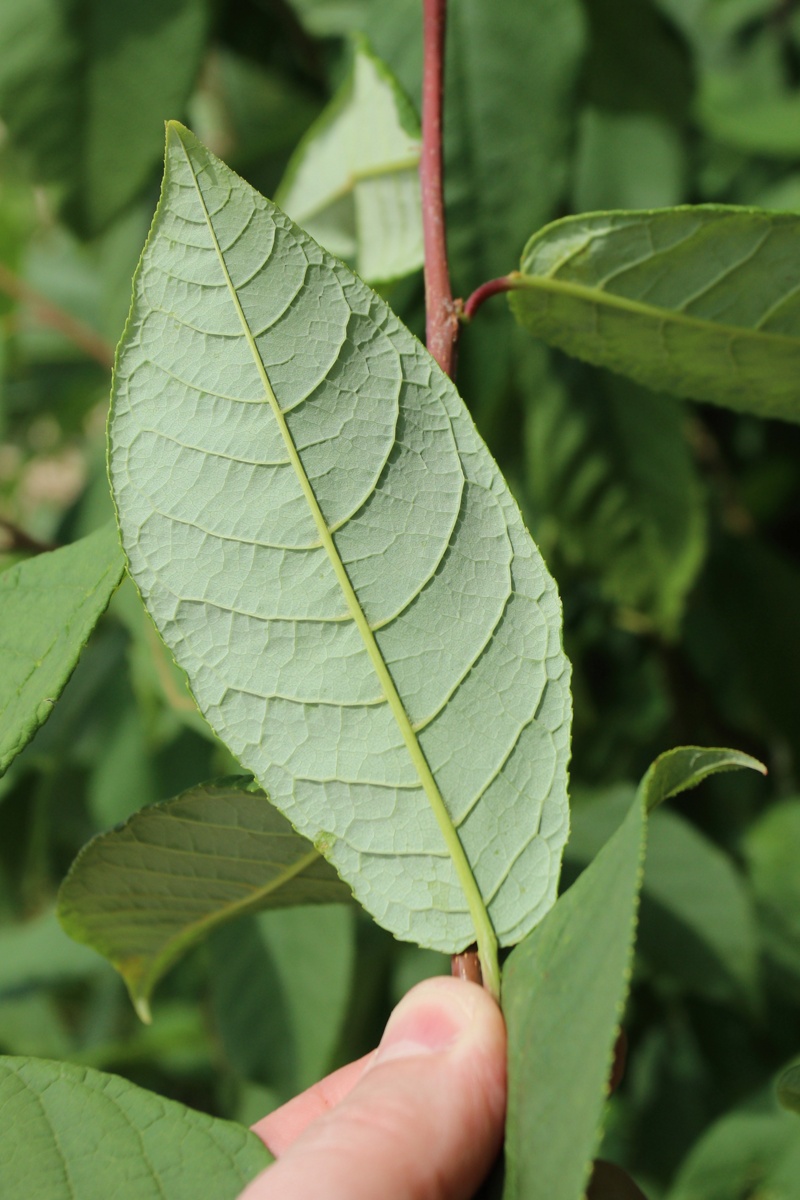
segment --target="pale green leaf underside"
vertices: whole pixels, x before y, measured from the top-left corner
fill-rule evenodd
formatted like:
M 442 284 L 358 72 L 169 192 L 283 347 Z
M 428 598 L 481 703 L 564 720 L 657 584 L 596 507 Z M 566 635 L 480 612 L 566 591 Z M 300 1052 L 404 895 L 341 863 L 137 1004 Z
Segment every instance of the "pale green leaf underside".
M 696 786 L 710 775 L 729 770 L 751 769 L 763 774 L 768 773 L 763 764 L 756 759 L 742 752 L 724 748 L 696 747 L 676 747 L 660 755 L 647 770 L 639 786 L 639 793 L 643 798 L 648 811 L 653 811 L 660 803 Z
M 233 778 L 200 785 L 166 802 L 139 810 L 123 825 L 90 841 L 76 860 L 60 889 L 58 913 L 63 926 L 75 940 L 88 944 L 109 959 L 122 974 L 140 1017 L 149 1020 L 148 1000 L 156 983 L 178 958 L 214 928 L 243 914 L 270 908 L 349 901 L 351 892 L 307 840 L 300 837 L 248 778 Z
M 509 1085 L 506 1130 L 506 1181 L 502 1200 L 576 1200 L 583 1195 L 604 1112 L 613 1047 L 629 985 L 646 835 L 644 806 L 637 797 L 619 829 L 574 884 L 561 897 L 541 925 L 510 955 L 503 972 L 504 1011 L 509 1035 Z
M 194 1200 L 203 1195 L 219 1200 L 235 1200 L 245 1184 L 273 1161 L 262 1142 L 244 1127 L 197 1112 L 115 1076 L 70 1064 L 30 1058 L 0 1057 L 0 1107 L 4 1117 L 0 1134 L 0 1193 L 4 1200 L 127 1200 Z
M 422 142 L 414 114 L 388 69 L 360 41 L 356 46 L 352 71 L 343 89 L 311 129 L 295 153 L 276 198 L 285 212 L 330 252 L 350 263 L 369 282 L 387 281 L 415 271 L 424 263 L 420 187 L 418 168 Z
M 132 573 L 165 640 L 187 673 L 197 702 L 214 728 L 302 835 L 317 843 L 374 918 L 398 936 L 449 953 L 472 942 L 487 910 L 500 942 L 518 941 L 552 905 L 567 826 L 566 773 L 569 739 L 569 668 L 561 647 L 559 597 L 504 482 L 450 381 L 377 295 L 177 126 L 170 129 L 164 192 L 136 280 L 133 307 L 119 356 L 113 400 L 111 475 Z
M 121 578 L 125 566 L 116 529 L 111 525 L 63 549 L 39 555 L 8 569 L 0 577 L 0 772 L 1 775 L 49 716 L 75 666 L 86 641 L 106 607 Z
M 800 421 L 800 287 L 797 280 L 800 216 L 729 207 L 701 206 L 643 212 L 610 212 L 567 218 L 549 226 L 531 238 L 522 257 L 520 287 L 509 299 L 517 319 L 536 336 L 586 361 L 615 370 L 650 387 L 760 415 Z

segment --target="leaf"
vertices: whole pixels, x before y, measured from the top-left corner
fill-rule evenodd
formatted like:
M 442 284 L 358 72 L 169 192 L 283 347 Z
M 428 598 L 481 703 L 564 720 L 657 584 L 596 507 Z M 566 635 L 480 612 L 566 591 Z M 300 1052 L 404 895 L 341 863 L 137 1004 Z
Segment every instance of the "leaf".
M 520 939 L 552 905 L 567 822 L 566 778 L 569 732 L 568 664 L 560 647 L 560 600 L 504 482 L 448 378 L 376 295 L 177 126 L 170 126 L 163 194 L 135 284 L 135 300 L 118 359 L 111 431 L 112 484 L 133 576 L 162 635 L 188 676 L 197 703 L 214 729 L 302 835 L 315 842 L 374 918 L 397 936 L 452 954 L 478 938 L 491 977 L 495 935 L 504 945 Z
M 291 159 L 276 198 L 281 207 L 327 250 L 351 264 L 361 277 L 370 282 L 388 281 L 416 271 L 424 263 L 419 168 L 421 141 L 418 119 L 389 69 L 374 56 L 363 38 L 357 39 L 351 71 L 338 94 L 308 132 Z
M 121 578 L 124 565 L 116 530 L 111 524 L 96 533 L 69 546 L 19 563 L 0 575 L 0 649 L 4 665 L 0 680 L 0 771 L 1 775 L 49 716 L 77 662 L 82 649 Z
M 747 862 L 752 886 L 761 911 L 767 952 L 795 976 L 800 976 L 800 877 L 797 866 L 800 855 L 800 800 L 789 799 L 771 807 L 747 829 L 742 846 Z M 793 983 L 791 997 L 795 995 Z
M 767 768 L 753 757 L 736 750 L 690 746 L 675 748 L 660 755 L 647 770 L 638 788 L 648 812 L 652 812 L 662 802 L 696 786 L 710 775 L 729 770 L 752 769 L 766 776 Z
M 540 1196 L 552 1200 L 575 1200 L 583 1194 L 599 1136 L 615 1040 L 630 978 L 646 833 L 645 811 L 641 798 L 636 799 L 619 829 L 575 883 L 562 896 L 538 928 L 510 955 L 503 973 L 503 1006 L 509 1035 L 509 1080 L 504 1200 L 524 1200 Z
M 649 113 L 608 111 L 590 106 L 582 113 L 575 167 L 574 206 L 578 212 L 596 209 L 649 209 L 679 204 L 683 194 L 686 169 L 685 154 L 678 129 L 660 117 Z
M 351 996 L 355 958 L 355 909 L 336 905 L 323 908 L 302 907 L 263 912 L 214 931 L 211 938 L 212 964 L 212 992 L 217 1023 L 226 1051 L 240 1075 L 272 1088 L 284 1102 L 322 1078 L 330 1069 Z
M 122 974 L 141 1019 L 149 1021 L 149 998 L 156 983 L 181 955 L 216 926 L 235 917 L 267 907 L 347 901 L 350 893 L 311 845 L 296 833 L 248 778 L 233 778 L 200 785 L 169 801 L 142 809 L 119 828 L 95 838 L 82 850 L 59 889 L 58 918 L 71 937 L 88 944 L 111 961 Z
M 651 816 L 648 834 L 648 853 L 644 879 L 637 953 L 657 975 L 666 975 L 692 994 L 727 1003 L 744 1001 L 752 1008 L 756 1007 L 759 991 L 758 933 L 749 889 L 728 855 L 678 813 L 662 809 Z M 576 868 L 590 862 L 625 817 L 634 789 L 624 785 L 585 796 L 574 794 L 572 809 L 572 831 L 565 855 L 565 869 Z
M 85 978 L 90 975 L 105 971 L 111 976 L 110 969 L 90 951 L 69 938 L 60 926 L 54 911 L 48 911 L 25 922 L 3 926 L 0 930 L 0 997 L 48 984 Z
M 710 205 L 640 212 L 596 213 L 555 222 L 533 236 L 526 247 L 510 303 L 515 316 L 532 334 L 582 359 L 626 375 L 646 386 L 764 416 L 800 421 L 796 380 L 800 362 L 800 298 L 796 291 L 795 249 L 800 233 L 800 216 Z
M 779 1111 L 771 1098 L 720 1118 L 702 1137 L 683 1163 L 667 1200 L 730 1200 L 734 1197 L 744 1200 L 795 1200 L 800 1169 L 800 1144 L 795 1116 Z
M 31 0 L 23 5 L 14 0 L 0 0 L 0 44 L 5 48 L 0 65 L 0 112 L 14 144 L 29 162 L 36 181 L 57 183 L 69 217 L 83 233 L 94 233 L 112 220 L 137 194 L 148 181 L 158 161 L 163 120 L 183 110 L 201 61 L 210 12 L 207 0 L 143 0 L 119 7 L 102 0 Z
M 255 1135 L 232 1122 L 216 1119 L 145 1090 L 118 1077 L 65 1063 L 12 1057 L 0 1059 L 0 1104 L 5 1116 L 0 1137 L 0 1187 L 4 1200 L 65 1200 L 104 1200 L 112 1194 L 115 1200 L 195 1200 L 199 1194 L 234 1200 L 246 1183 L 273 1161 L 267 1149 Z
M 683 415 L 678 408 L 624 380 L 585 371 L 578 386 L 567 389 L 553 373 L 542 370 L 526 391 L 530 398 L 525 416 L 529 490 L 534 532 L 547 559 L 597 577 L 606 598 L 643 616 L 669 634 L 674 634 L 705 553 L 705 507 L 699 479 L 683 432 Z
M 777 1096 L 781 1105 L 788 1110 L 800 1114 L 800 1064 L 794 1064 L 779 1077 L 777 1085 Z

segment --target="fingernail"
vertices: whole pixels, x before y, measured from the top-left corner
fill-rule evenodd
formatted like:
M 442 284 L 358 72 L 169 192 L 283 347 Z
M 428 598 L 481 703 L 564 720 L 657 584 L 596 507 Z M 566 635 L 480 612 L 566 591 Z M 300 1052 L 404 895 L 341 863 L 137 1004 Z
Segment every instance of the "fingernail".
M 437 1053 L 451 1048 L 470 1027 L 473 1015 L 472 1006 L 462 992 L 463 988 L 474 986 L 446 978 L 425 981 L 408 994 L 393 1012 L 375 1056 L 370 1065 L 374 1067 L 388 1061 Z

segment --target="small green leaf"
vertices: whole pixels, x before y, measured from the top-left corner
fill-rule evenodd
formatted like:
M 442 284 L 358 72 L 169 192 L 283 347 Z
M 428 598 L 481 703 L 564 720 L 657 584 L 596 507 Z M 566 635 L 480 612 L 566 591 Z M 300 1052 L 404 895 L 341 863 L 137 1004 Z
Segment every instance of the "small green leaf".
M 81 852 L 59 890 L 58 916 L 67 933 L 107 957 L 123 975 L 140 1018 L 149 1022 L 149 999 L 155 985 L 167 970 L 188 948 L 217 926 L 240 915 L 271 907 L 348 901 L 350 892 L 310 843 L 297 834 L 248 778 L 223 780 L 198 786 L 167 802 L 142 809 L 120 827 L 91 841 Z
M 73 671 L 84 646 L 122 577 L 124 562 L 115 526 L 109 525 L 94 534 L 62 549 L 36 556 L 0 574 L 0 655 L 4 664 L 0 676 L 0 775 L 46 720 Z
M 234 1200 L 243 1187 L 273 1160 L 263 1143 L 244 1127 L 197 1112 L 112 1075 L 64 1063 L 11 1057 L 0 1059 L 0 1107 L 5 1115 L 0 1132 L 0 1192 L 5 1200 L 91 1200 L 196 1200 L 200 1196 Z
M 209 723 L 299 832 L 317 844 L 376 920 L 403 939 L 453 954 L 477 939 L 489 985 L 497 989 L 496 944 L 520 940 L 553 904 L 567 822 L 566 776 L 570 724 L 569 667 L 561 646 L 561 611 L 557 592 L 506 485 L 451 382 L 378 296 L 179 126 L 169 127 L 163 193 L 136 279 L 133 306 L 118 357 L 111 424 L 111 476 L 132 575 L 161 634 L 188 675 L 193 694 Z
M 626 375 L 646 386 L 760 415 L 800 421 L 797 379 L 800 368 L 800 301 L 796 289 L 800 216 L 733 207 L 700 206 L 640 212 L 597 213 L 559 220 L 533 236 L 526 247 L 510 303 L 515 316 L 531 333 L 575 356 Z
M 784 1108 L 800 1114 L 800 1064 L 795 1064 L 786 1070 L 780 1077 L 777 1084 L 777 1092 L 778 1100 Z
M 375 57 L 363 39 L 357 40 L 351 72 L 337 96 L 305 136 L 291 160 L 276 198 L 281 207 L 327 250 L 351 264 L 361 277 L 372 283 L 387 281 L 409 274 L 423 265 L 423 248 L 419 166 L 421 139 L 418 121 L 409 102 L 385 64 Z
M 677 747 L 660 755 L 647 770 L 639 786 L 639 792 L 645 803 L 648 812 L 652 812 L 662 802 L 696 786 L 710 775 L 729 770 L 752 769 L 766 776 L 767 768 L 756 759 L 739 751 L 720 748 L 694 747 Z
M 506 1133 L 506 1183 L 503 1200 L 528 1200 L 536 1195 L 552 1200 L 575 1200 L 582 1195 L 599 1137 L 616 1034 L 629 985 L 646 834 L 645 809 L 640 797 L 636 799 L 619 829 L 575 883 L 561 897 L 542 923 L 510 955 L 503 974 L 503 1004 L 509 1035 L 509 1091 Z

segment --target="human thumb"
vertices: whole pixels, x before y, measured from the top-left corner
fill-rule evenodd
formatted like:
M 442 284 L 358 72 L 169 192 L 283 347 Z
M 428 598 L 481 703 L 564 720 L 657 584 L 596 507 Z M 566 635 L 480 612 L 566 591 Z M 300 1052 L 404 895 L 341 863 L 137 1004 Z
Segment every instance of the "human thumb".
M 276 1163 L 249 1185 L 240 1200 L 424 1200 L 465 1200 L 473 1195 L 490 1168 L 501 1144 L 505 1104 L 505 1030 L 498 1006 L 482 988 L 462 980 L 442 977 L 422 982 L 405 997 L 392 1014 L 380 1045 L 350 1092 L 332 1109 L 312 1122 Z

